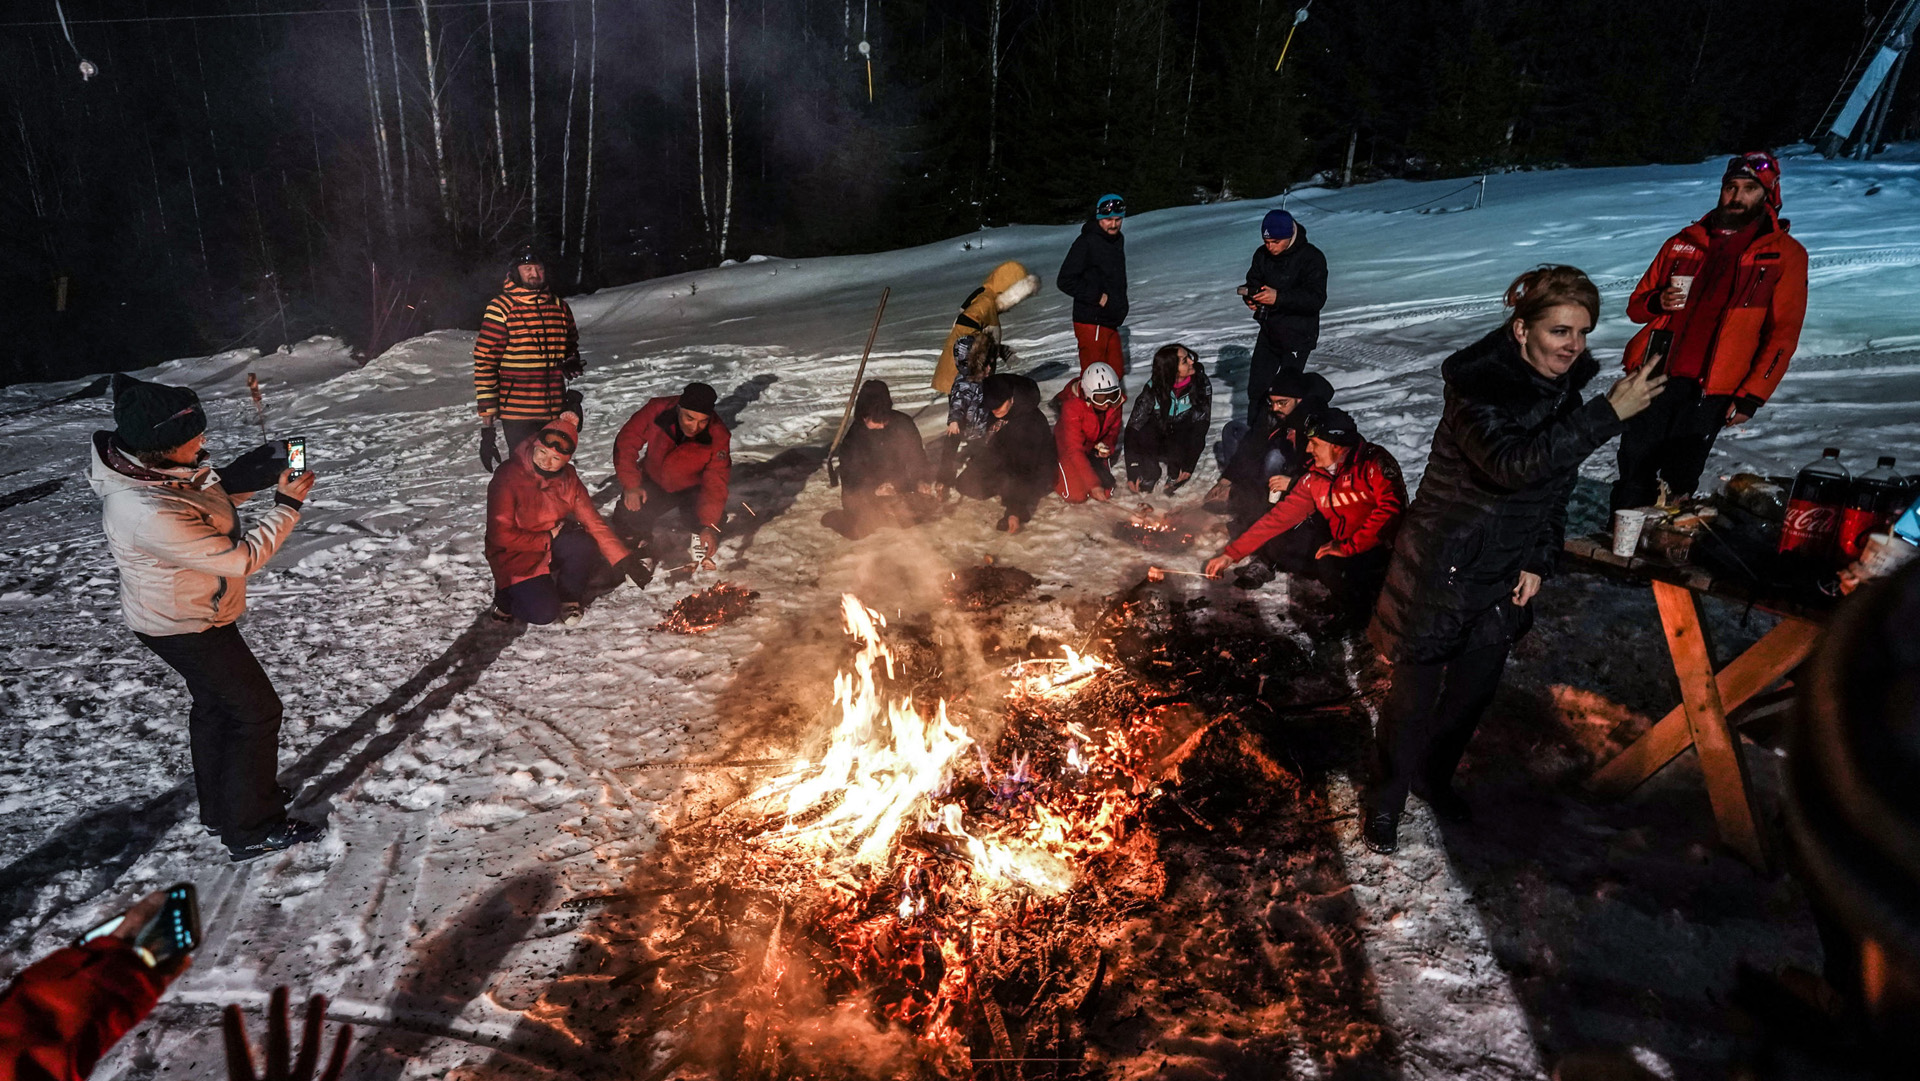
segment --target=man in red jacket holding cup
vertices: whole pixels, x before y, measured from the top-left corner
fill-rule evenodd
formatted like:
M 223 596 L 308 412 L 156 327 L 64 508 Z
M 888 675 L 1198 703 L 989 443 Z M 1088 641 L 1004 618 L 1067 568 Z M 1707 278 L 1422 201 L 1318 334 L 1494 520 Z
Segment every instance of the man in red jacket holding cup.
M 692 382 L 679 395 L 652 399 L 625 423 L 615 441 L 615 473 L 623 493 L 613 516 L 615 528 L 646 555 L 651 555 L 653 529 L 661 517 L 675 509 L 691 514 L 699 528 L 690 544 L 691 559 L 703 570 L 715 569 L 713 553 L 717 545 L 730 483 L 730 432 L 716 414 L 716 392 L 709 384 Z
M 1383 585 L 1392 545 L 1407 498 L 1399 463 L 1383 447 L 1363 441 L 1351 416 L 1341 409 L 1327 408 L 1315 419 L 1308 431 L 1307 450 L 1314 465 L 1293 484 L 1285 497 L 1205 566 L 1205 573 L 1212 578 L 1317 512 L 1326 520 L 1331 539 L 1316 552 L 1314 574 L 1328 588 L 1340 613 L 1339 629 L 1347 634 L 1363 631 Z

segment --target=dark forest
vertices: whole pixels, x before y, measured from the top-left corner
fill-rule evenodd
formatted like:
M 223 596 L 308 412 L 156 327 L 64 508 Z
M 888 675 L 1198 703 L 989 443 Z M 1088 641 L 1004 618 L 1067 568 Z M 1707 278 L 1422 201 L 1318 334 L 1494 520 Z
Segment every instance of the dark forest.
M 1103 191 L 1122 191 L 1134 212 L 1205 200 L 1266 197 L 1310 178 L 1438 177 L 1504 169 L 1665 162 L 1806 139 L 1887 0 L 1704 0 L 1683 6 L 1657 0 L 1315 0 L 1297 26 L 1295 0 L 786 0 L 231 0 L 65 0 L 12 4 L 0 40 L 7 110 L 0 205 L 0 262 L 13 323 L 0 381 L 62 379 L 246 345 L 268 349 L 321 332 L 342 336 L 367 355 L 430 327 L 473 325 L 512 248 L 532 242 L 568 293 L 769 253 L 795 257 L 890 249 L 1008 222 L 1071 222 Z M 1908 87 L 1885 129 L 1895 139 L 1913 132 L 1917 87 Z

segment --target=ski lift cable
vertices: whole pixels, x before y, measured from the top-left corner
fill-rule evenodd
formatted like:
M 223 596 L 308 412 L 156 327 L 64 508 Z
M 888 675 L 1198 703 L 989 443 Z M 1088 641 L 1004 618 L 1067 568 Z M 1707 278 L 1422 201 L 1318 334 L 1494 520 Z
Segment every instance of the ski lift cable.
M 237 12 L 88 18 L 67 20 L 60 8 L 59 0 L 55 0 L 57 18 L 53 20 L 35 20 L 0 23 L 0 29 L 8 29 L 57 26 L 67 33 L 68 40 L 72 45 L 70 26 L 209 21 L 309 15 L 347 15 L 357 17 L 357 10 L 340 8 L 309 8 L 262 10 Z M 484 7 L 489 0 L 431 0 L 426 6 L 431 10 L 442 10 Z M 529 3 L 541 5 L 583 3 L 587 0 L 525 0 Z

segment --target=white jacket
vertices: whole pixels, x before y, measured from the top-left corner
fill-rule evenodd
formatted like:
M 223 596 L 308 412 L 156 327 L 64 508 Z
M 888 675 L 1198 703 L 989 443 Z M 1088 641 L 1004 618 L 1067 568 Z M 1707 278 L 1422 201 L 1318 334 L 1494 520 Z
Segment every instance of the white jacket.
M 237 621 L 245 610 L 245 578 L 263 567 L 290 533 L 300 516 L 297 508 L 275 503 L 251 529 L 243 530 L 235 505 L 211 467 L 151 469 L 113 445 L 110 432 L 97 432 L 93 441 L 89 484 L 103 500 L 103 528 L 119 569 L 123 615 L 131 630 L 153 636 L 195 633 Z

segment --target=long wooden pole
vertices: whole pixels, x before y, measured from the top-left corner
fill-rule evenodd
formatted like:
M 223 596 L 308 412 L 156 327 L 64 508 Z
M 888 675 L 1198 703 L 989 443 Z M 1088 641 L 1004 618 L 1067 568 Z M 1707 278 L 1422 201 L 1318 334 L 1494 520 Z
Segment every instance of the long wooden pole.
M 833 463 L 833 457 L 847 432 L 855 403 L 864 378 L 864 371 L 879 328 L 890 293 L 890 287 L 884 287 L 869 335 L 861 357 L 843 415 L 835 436 L 829 448 L 828 457 L 829 480 L 830 486 L 837 486 L 838 480 Z

